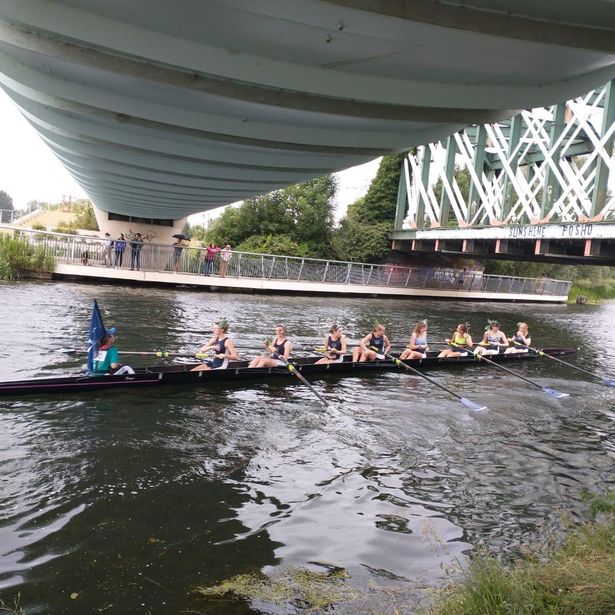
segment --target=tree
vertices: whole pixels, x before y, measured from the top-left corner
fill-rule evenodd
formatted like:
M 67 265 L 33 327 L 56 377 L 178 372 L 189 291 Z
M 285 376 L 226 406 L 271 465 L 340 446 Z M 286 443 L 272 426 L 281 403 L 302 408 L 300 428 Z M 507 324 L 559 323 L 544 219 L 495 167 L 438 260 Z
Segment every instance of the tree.
M 3 191 L 0 191 L 0 222 L 4 223 L 8 223 L 12 222 L 13 215 L 12 213 L 14 210 L 12 197 L 9 196 L 9 194 Z
M 389 242 L 388 237 L 391 227 L 388 221 L 369 225 L 360 223 L 348 217 L 341 222 L 332 239 L 332 243 L 338 258 L 347 261 L 368 263 L 384 259 L 389 251 Z
M 350 205 L 346 215 L 335 232 L 332 242 L 338 259 L 356 262 L 372 262 L 382 260 L 387 256 L 389 249 L 388 237 L 394 223 L 401 170 L 406 153 L 383 157 L 376 175 L 366 195 Z
M 371 184 L 365 196 L 352 211 L 352 215 L 359 223 L 366 224 L 388 222 L 392 225 L 395 217 L 400 176 L 403 162 L 408 152 L 395 155 L 383 156 L 378 171 Z
M 305 257 L 310 256 L 310 250 L 306 243 L 300 244 L 287 235 L 282 234 L 265 236 L 259 235 L 254 235 L 236 247 L 237 251 L 244 252 L 275 255 Z
M 302 246 L 300 251 L 308 250 L 308 255 L 321 258 L 331 256 L 333 252 L 331 241 L 333 226 L 333 201 L 336 189 L 335 179 L 328 175 L 256 198 L 248 199 L 238 208 L 228 207 L 212 224 L 206 235 L 206 242 L 212 241 L 219 245 L 230 244 L 236 248 L 254 237 L 258 237 L 250 245 L 254 247 L 272 244 L 261 238 L 284 236 L 298 246 Z
M 93 230 L 98 231 L 99 227 L 95 216 L 92 204 L 89 200 L 85 199 L 83 200 L 79 200 L 75 202 L 73 210 L 75 215 L 70 226 L 80 229 L 87 230 Z

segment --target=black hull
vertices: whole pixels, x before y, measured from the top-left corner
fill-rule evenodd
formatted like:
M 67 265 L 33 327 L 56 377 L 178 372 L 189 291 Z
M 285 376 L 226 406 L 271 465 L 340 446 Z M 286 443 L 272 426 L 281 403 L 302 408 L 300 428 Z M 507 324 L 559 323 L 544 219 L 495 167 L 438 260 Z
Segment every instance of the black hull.
M 136 369 L 135 375 L 71 376 L 30 379 L 18 381 L 0 382 L 0 396 L 20 396 L 37 394 L 83 392 L 112 389 L 132 390 L 145 387 L 156 387 L 170 385 L 205 385 L 213 383 L 255 380 L 283 379 L 296 381 L 295 377 L 285 368 L 247 368 L 248 361 L 231 363 L 227 369 L 195 372 L 190 371 L 195 364 L 175 365 Z M 340 363 L 316 365 L 313 358 L 299 358 L 294 361 L 295 368 L 304 376 L 348 374 L 355 376 L 381 371 L 398 371 L 402 369 L 389 360 L 359 363 L 354 363 L 350 360 Z M 438 359 L 436 352 L 430 352 L 427 359 L 407 361 L 408 365 L 420 371 L 438 370 L 459 367 L 486 366 L 472 356 L 453 359 Z M 513 364 L 539 358 L 535 352 L 493 355 L 488 358 L 500 363 Z M 544 349 L 544 353 L 556 356 L 575 353 L 575 349 L 554 349 Z

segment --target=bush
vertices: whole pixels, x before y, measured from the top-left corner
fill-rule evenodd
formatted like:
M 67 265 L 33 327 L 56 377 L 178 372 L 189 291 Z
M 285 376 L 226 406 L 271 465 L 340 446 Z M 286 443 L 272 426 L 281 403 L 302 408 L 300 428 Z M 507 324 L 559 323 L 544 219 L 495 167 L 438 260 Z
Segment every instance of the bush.
M 601 513 L 605 519 L 604 523 L 585 524 L 570 533 L 561 547 L 549 553 L 547 558 L 537 552 L 507 568 L 484 551 L 474 558 L 461 582 L 451 584 L 428 613 L 432 615 L 610 615 L 615 612 L 615 524 L 613 514 L 615 510 L 615 497 L 613 492 L 593 500 L 591 505 L 593 514 Z
M 46 255 L 44 248 L 39 246 L 35 247 L 24 240 L 6 235 L 7 236 L 0 236 L 0 279 L 14 279 L 23 277 L 27 277 L 28 273 L 33 271 L 40 272 L 53 272 L 55 261 L 53 257 Z
M 31 226 L 32 230 L 46 231 L 47 230 L 46 226 L 41 223 L 36 223 Z
M 294 241 L 288 235 L 282 234 L 277 235 L 253 235 L 236 247 L 236 251 L 243 252 L 288 256 L 303 257 L 310 257 L 310 248 L 304 243 L 298 243 Z

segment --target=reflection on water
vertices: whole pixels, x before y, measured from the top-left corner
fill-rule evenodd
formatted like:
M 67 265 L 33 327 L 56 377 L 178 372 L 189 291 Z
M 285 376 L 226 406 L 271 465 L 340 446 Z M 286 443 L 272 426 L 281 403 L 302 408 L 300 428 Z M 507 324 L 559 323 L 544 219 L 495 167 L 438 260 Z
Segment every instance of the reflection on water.
M 585 514 L 582 492 L 614 488 L 615 391 L 547 359 L 517 369 L 538 382 L 572 394 L 562 401 L 489 366 L 431 374 L 442 384 L 491 408 L 489 412 L 475 415 L 441 390 L 405 373 L 317 380 L 315 386 L 336 408 L 324 411 L 301 384 L 260 383 L 130 392 L 0 401 L 0 546 L 0 597 L 10 603 L 18 592 L 29 613 L 174 613 L 191 608 L 204 611 L 191 592 L 196 585 L 212 584 L 236 574 L 311 562 L 347 568 L 353 584 L 438 583 L 448 566 L 465 558 L 474 544 L 484 543 L 509 556 L 539 536 L 545 524 L 559 527 L 563 510 L 579 521 Z M 424 302 L 389 300 L 278 297 L 67 284 L 8 283 L 0 286 L 0 308 L 4 321 L 0 366 L 1 379 L 80 371 L 86 357 L 58 350 L 84 348 L 92 298 L 98 297 L 106 323 L 118 326 L 121 349 L 194 351 L 210 333 L 212 323 L 222 316 L 228 319 L 238 347 L 259 346 L 277 322 L 286 322 L 294 342 L 321 340 L 333 321 L 343 325 L 352 340 L 363 336 L 376 320 L 384 322 L 393 341 L 406 342 L 415 320 L 427 317 L 432 343 L 448 336 L 458 321 L 470 320 L 477 336 L 488 317 L 498 317 L 510 335 L 519 319 L 528 320 L 536 344 L 581 347 L 574 360 L 586 368 L 608 373 L 615 306 L 539 306 Z M 208 604 L 206 613 L 248 613 L 247 605 Z

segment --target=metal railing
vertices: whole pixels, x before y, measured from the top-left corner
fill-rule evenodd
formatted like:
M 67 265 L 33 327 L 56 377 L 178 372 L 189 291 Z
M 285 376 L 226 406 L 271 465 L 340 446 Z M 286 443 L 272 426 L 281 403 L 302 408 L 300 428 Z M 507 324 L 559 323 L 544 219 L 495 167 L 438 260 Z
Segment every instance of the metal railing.
M 113 267 L 124 269 L 136 268 L 149 271 L 222 276 L 238 278 L 270 279 L 327 284 L 392 287 L 482 293 L 541 295 L 559 297 L 567 296 L 571 285 L 570 281 L 547 278 L 531 278 L 483 274 L 479 271 L 437 267 L 414 267 L 392 264 L 379 265 L 287 256 L 232 252 L 225 269 L 222 264 L 221 253 L 216 255 L 211 265 L 207 264 L 205 248 L 183 247 L 145 242 L 138 251 L 138 257 L 129 239 L 121 252 L 117 243 L 110 244 L 106 239 L 47 232 L 11 229 L 15 234 L 44 249 L 46 254 L 53 256 L 60 263 Z

